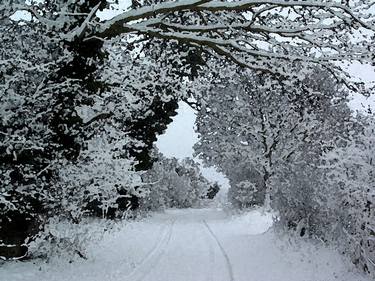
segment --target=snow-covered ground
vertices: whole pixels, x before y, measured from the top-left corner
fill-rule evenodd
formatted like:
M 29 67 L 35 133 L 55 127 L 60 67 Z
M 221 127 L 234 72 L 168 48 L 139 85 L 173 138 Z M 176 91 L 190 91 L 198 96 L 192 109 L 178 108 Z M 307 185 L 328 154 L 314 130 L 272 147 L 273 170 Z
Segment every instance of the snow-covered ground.
M 107 233 L 101 241 L 93 244 L 86 249 L 88 260 L 79 259 L 72 263 L 57 258 L 48 263 L 36 261 L 6 263 L 0 266 L 0 281 L 7 281 L 150 281 L 289 281 L 360 281 L 371 280 L 356 272 L 350 263 L 332 250 L 316 245 L 307 240 L 291 241 L 276 234 L 273 229 L 271 215 L 258 210 L 238 215 L 233 215 L 221 209 L 209 208 L 203 209 L 168 210 L 164 213 L 157 213 L 141 221 L 128 223 L 115 232 Z

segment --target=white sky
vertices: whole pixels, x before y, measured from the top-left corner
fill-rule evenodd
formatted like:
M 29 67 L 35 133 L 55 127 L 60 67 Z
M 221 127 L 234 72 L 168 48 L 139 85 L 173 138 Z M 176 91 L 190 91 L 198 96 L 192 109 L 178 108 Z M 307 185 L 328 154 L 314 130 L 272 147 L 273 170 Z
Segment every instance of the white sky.
M 156 145 L 161 153 L 162 153 L 167 157 L 174 157 L 178 159 L 182 159 L 188 157 L 193 157 L 193 146 L 198 140 L 198 135 L 195 131 L 195 125 L 196 113 L 190 106 L 183 102 L 179 102 L 179 107 L 177 111 L 177 115 L 172 118 L 173 122 L 168 127 L 165 133 L 159 136 Z M 217 172 L 214 167 L 207 168 L 201 167 L 202 174 L 210 181 L 216 181 L 225 188 L 229 187 L 229 183 L 223 174 Z M 197 162 L 201 163 L 200 159 L 196 159 Z
M 103 11 L 99 11 L 97 12 L 97 16 L 102 20 L 107 20 L 111 19 L 116 16 L 120 14 L 124 11 L 128 10 L 131 4 L 131 0 L 119 0 L 119 4 L 117 5 L 113 5 L 112 9 L 107 9 Z
M 351 65 L 348 69 L 353 77 L 353 78 L 357 80 L 361 80 L 366 83 L 375 83 L 375 71 L 373 66 L 369 65 L 364 65 L 359 63 L 355 63 Z M 375 95 L 373 95 L 368 98 L 362 95 L 358 94 L 353 94 L 352 99 L 349 103 L 350 108 L 354 110 L 365 111 L 370 106 L 371 108 L 375 109 Z
M 183 102 L 179 102 L 179 107 L 177 111 L 178 114 L 172 118 L 173 122 L 168 126 L 167 131 L 163 135 L 159 136 L 157 142 L 157 146 L 162 153 L 167 157 L 175 157 L 181 159 L 187 157 L 192 157 L 193 153 L 193 145 L 198 141 L 198 137 L 194 130 L 195 126 L 194 127 L 195 118 L 196 118 L 194 110 L 190 106 Z

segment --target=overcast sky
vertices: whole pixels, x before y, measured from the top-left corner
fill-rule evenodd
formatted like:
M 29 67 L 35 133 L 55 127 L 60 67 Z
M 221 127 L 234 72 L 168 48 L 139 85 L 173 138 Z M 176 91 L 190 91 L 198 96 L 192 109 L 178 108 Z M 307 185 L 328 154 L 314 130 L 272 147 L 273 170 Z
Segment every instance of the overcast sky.
M 193 157 L 193 146 L 198 140 L 198 136 L 195 132 L 195 121 L 196 117 L 195 112 L 190 106 L 183 102 L 180 101 L 176 116 L 172 118 L 173 122 L 169 125 L 166 131 L 163 135 L 159 136 L 156 145 L 160 151 L 167 157 L 174 157 L 180 159 L 188 157 Z M 201 169 L 204 176 L 211 181 L 216 181 L 224 187 L 228 187 L 229 185 L 228 181 L 223 174 L 217 172 L 215 168 L 202 168 Z M 198 162 L 201 162 L 197 159 Z
M 375 74 L 374 67 L 369 65 L 365 65 L 358 63 L 353 63 L 349 68 L 349 70 L 351 74 L 355 79 L 360 80 L 361 80 L 366 83 L 375 83 Z M 368 98 L 360 94 L 354 94 L 356 95 L 352 95 L 352 99 L 349 103 L 349 105 L 353 110 L 366 111 L 366 110 L 370 105 L 374 110 L 375 108 L 375 95 L 371 96 Z

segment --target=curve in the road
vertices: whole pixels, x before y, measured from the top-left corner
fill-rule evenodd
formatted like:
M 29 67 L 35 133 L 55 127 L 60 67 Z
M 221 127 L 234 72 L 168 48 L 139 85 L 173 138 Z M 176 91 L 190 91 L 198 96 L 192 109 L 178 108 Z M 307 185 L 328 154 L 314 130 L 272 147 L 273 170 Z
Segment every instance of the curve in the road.
M 233 271 L 233 267 L 231 263 L 230 259 L 224 248 L 219 240 L 206 221 L 204 220 L 203 219 L 203 223 L 208 231 L 208 232 L 212 238 L 213 239 L 214 239 L 216 244 L 217 244 L 220 249 L 220 251 L 225 259 L 230 280 L 231 281 L 235 281 Z

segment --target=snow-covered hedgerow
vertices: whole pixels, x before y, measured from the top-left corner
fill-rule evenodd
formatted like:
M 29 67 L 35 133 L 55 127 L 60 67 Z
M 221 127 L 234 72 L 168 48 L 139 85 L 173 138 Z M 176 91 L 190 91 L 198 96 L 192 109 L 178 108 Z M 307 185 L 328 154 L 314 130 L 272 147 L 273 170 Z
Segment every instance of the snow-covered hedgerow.
M 366 272 L 375 275 L 375 169 L 375 153 L 374 144 L 375 122 L 373 117 L 358 117 L 355 130 L 345 137 L 345 141 L 333 143 L 325 152 L 315 153 L 305 150 L 304 156 L 294 163 L 288 163 L 278 170 L 271 180 L 274 188 L 272 205 L 279 213 L 279 225 L 295 230 L 299 236 L 309 236 L 337 246 L 339 251 L 348 255 L 357 266 Z
M 362 117 L 363 128 L 362 132 L 350 139 L 346 147 L 336 147 L 331 151 L 324 155 L 324 162 L 327 172 L 326 180 L 327 186 L 335 191 L 329 198 L 328 206 L 333 208 L 335 215 L 341 219 L 340 230 L 341 234 L 338 239 L 342 251 L 349 254 L 354 263 L 358 265 L 364 270 L 371 273 L 375 276 L 375 136 L 375 119 L 373 115 L 369 117 Z
M 86 250 L 88 246 L 100 240 L 106 232 L 116 228 L 114 228 L 115 222 L 108 220 L 104 220 L 96 218 L 88 218 L 81 220 L 79 224 L 74 223 L 70 220 L 62 219 L 59 215 L 48 219 L 44 224 L 43 229 L 29 244 L 29 256 L 36 258 L 49 258 L 46 260 L 52 259 L 73 260 L 79 258 L 85 259 L 90 258 Z
M 148 209 L 158 209 L 171 207 L 174 208 L 184 208 L 196 206 L 206 197 L 211 185 L 210 182 L 201 175 L 198 165 L 193 160 L 188 158 L 183 160 L 180 162 L 175 158 L 166 158 L 159 154 L 158 157 L 158 161 L 154 163 L 153 168 L 142 175 L 145 184 L 148 191 L 148 195 L 141 199 L 141 208 Z
M 119 206 L 120 202 L 125 202 L 133 196 L 142 197 L 141 178 L 140 174 L 134 170 L 134 161 L 128 158 L 122 157 L 122 152 L 123 148 L 130 140 L 110 126 L 105 126 L 101 135 L 98 135 L 86 142 L 86 149 L 83 151 L 75 162 L 62 166 L 60 171 L 61 191 L 60 206 L 62 214 L 79 221 L 81 217 L 89 215 L 94 215 L 105 218 L 122 216 L 121 212 L 127 212 L 126 206 Z
M 200 139 L 195 148 L 205 162 L 218 167 L 230 180 L 229 198 L 234 207 L 244 208 L 254 205 L 271 203 L 271 207 L 279 214 L 278 225 L 301 236 L 317 238 L 326 242 L 337 245 L 340 250 L 351 256 L 353 261 L 366 271 L 373 271 L 374 256 L 374 156 L 373 118 L 354 117 L 347 104 L 347 95 L 340 85 L 323 72 L 315 71 L 303 81 L 311 91 L 302 97 L 303 89 L 283 87 L 283 93 L 279 95 L 277 87 L 268 87 L 259 79 L 242 79 L 235 83 L 227 83 L 226 87 L 214 87 L 205 93 L 206 103 L 198 113 L 197 124 Z

